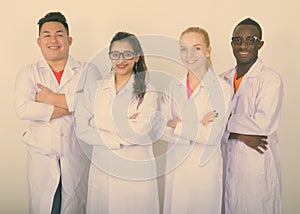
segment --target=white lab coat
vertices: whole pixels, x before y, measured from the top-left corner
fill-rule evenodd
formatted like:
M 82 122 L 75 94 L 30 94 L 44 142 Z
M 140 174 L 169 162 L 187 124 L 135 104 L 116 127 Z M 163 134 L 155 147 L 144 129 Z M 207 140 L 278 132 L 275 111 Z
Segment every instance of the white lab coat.
M 225 209 L 227 214 L 277 214 L 281 213 L 281 188 L 280 169 L 278 139 L 277 132 L 279 120 L 279 114 L 281 109 L 283 97 L 283 84 L 280 76 L 271 69 L 265 66 L 259 58 L 244 76 L 237 91 L 234 95 L 232 101 L 233 108 L 224 137 L 224 154 L 227 161 L 225 195 Z M 266 152 L 262 155 L 242 142 L 232 139 L 227 141 L 230 132 L 252 135 L 267 135 L 268 148 Z M 231 86 L 233 91 L 233 80 L 236 70 L 235 68 L 226 72 L 221 75 Z
M 227 121 L 229 110 L 229 105 L 231 97 L 230 86 L 216 75 L 213 70 L 209 69 L 201 83 L 194 91 L 189 100 L 187 96 L 186 82 L 187 74 L 179 81 L 171 82 L 168 92 L 163 97 L 161 105 L 161 110 L 165 116 L 167 121 L 178 117 L 182 119 L 182 122 L 178 123 L 175 129 L 167 127 L 162 139 L 169 142 L 167 157 L 165 184 L 164 211 L 165 214 L 199 213 L 216 214 L 221 212 L 222 180 L 222 157 L 220 149 L 221 138 L 224 132 Z M 201 121 L 206 114 L 215 109 L 219 114 L 213 123 L 207 126 L 202 126 Z M 216 98 L 219 102 L 215 102 Z
M 74 107 L 77 93 L 82 91 L 85 83 L 100 77 L 100 73 L 93 65 L 81 62 L 69 56 L 60 84 L 59 85 L 47 62 L 43 60 L 25 67 L 21 70 L 16 80 L 14 94 L 14 103 L 16 112 L 19 118 L 23 120 L 29 120 L 29 125 L 28 129 L 23 135 L 23 142 L 27 145 L 28 151 L 28 167 L 29 199 L 30 213 L 39 213 L 43 214 L 51 212 L 53 197 L 61 176 L 62 188 L 62 204 L 61 211 L 65 214 L 84 213 L 86 202 L 87 180 L 89 165 L 89 161 L 80 146 L 75 135 L 73 124 L 73 116 L 69 115 L 50 120 L 54 107 L 53 105 L 41 103 L 35 101 L 35 96 L 38 90 L 36 84 L 39 83 L 47 87 L 55 93 L 60 93 L 65 94 L 69 111 L 74 111 Z
M 151 140 L 147 134 L 152 128 L 152 122 L 153 114 L 157 109 L 157 94 L 150 91 L 151 87 L 147 84 L 147 90 L 142 103 L 138 107 L 138 101 L 133 95 L 133 75 L 122 89 L 116 95 L 115 84 L 115 74 L 112 70 L 101 82 L 96 82 L 92 87 L 91 85 L 82 100 L 78 102 L 78 107 L 76 113 L 77 134 L 81 140 L 93 146 L 89 179 L 87 213 L 93 214 L 98 213 L 125 214 L 138 213 L 143 214 L 145 213 L 154 214 L 159 212 L 159 204 L 155 161 L 152 149 Z M 140 112 L 136 120 L 128 118 L 136 112 Z

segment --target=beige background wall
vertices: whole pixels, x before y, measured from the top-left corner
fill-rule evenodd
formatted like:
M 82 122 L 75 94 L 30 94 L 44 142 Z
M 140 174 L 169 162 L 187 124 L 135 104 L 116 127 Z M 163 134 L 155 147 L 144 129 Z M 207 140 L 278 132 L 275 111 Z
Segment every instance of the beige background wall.
M 21 142 L 21 134 L 26 128 L 26 122 L 16 118 L 12 103 L 13 99 L 12 94 L 16 75 L 21 67 L 40 58 L 40 52 L 36 44 L 38 19 L 49 11 L 58 10 L 65 14 L 70 24 L 71 35 L 75 38 L 70 52 L 78 58 L 86 61 L 90 59 L 99 51 L 106 47 L 113 35 L 120 30 L 130 31 L 138 35 L 143 34 L 158 34 L 168 36 L 177 37 L 184 28 L 193 25 L 203 26 L 209 32 L 212 42 L 214 67 L 219 74 L 235 64 L 230 46 L 230 39 L 233 28 L 239 21 L 247 17 L 255 18 L 262 26 L 265 45 L 260 53 L 265 63 L 276 69 L 282 75 L 285 86 L 285 96 L 279 132 L 281 144 L 282 175 L 283 183 L 283 214 L 298 213 L 300 209 L 300 191 L 299 184 L 300 178 L 299 165 L 300 161 L 298 133 L 298 125 L 300 102 L 298 82 L 300 78 L 300 50 L 299 7 L 296 0 L 265 0 L 239 1 L 235 0 L 221 1 L 177 0 L 167 1 L 160 0 L 144 1 L 138 0 L 116 1 L 95 1 L 89 0 L 81 1 L 67 0 L 21 1 L 12 0 L 4 2 L 6 6 L 1 5 L 0 21 L 1 25 L 0 42 L 1 42 L 0 55 L 1 70 L 0 85 L 1 104 L 0 113 L 0 141 L 1 145 L 0 156 L 0 213 L 26 213 L 28 208 L 27 202 L 26 149 Z

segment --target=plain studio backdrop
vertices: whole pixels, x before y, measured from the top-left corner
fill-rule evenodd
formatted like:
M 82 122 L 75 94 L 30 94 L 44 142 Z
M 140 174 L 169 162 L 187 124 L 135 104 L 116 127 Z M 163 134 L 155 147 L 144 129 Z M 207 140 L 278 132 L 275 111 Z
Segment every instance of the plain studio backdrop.
M 299 88 L 297 84 L 300 78 L 300 54 L 299 3 L 294 0 L 281 1 L 277 0 L 255 0 L 246 2 L 234 0 L 222 1 L 177 0 L 163 1 L 159 0 L 145 1 L 136 0 L 120 1 L 73 1 L 69 0 L 21 1 L 12 0 L 5 2 L 0 14 L 1 29 L 0 38 L 1 44 L 0 53 L 1 67 L 0 90 L 1 95 L 0 122 L 0 140 L 1 144 L 0 157 L 1 174 L 0 179 L 1 196 L 0 201 L 0 213 L 28 213 L 26 146 L 22 142 L 22 133 L 27 127 L 27 121 L 21 121 L 16 116 L 13 105 L 13 92 L 15 80 L 20 68 L 41 58 L 41 54 L 36 42 L 38 31 L 37 20 L 50 11 L 61 11 L 66 17 L 69 23 L 70 33 L 74 40 L 70 50 L 72 55 L 84 61 L 88 61 L 100 51 L 107 47 L 113 35 L 118 31 L 128 31 L 137 35 L 150 34 L 178 38 L 182 30 L 190 26 L 200 26 L 207 30 L 211 39 L 213 65 L 218 74 L 234 66 L 235 62 L 231 49 L 230 42 L 232 31 L 235 25 L 244 18 L 250 17 L 261 23 L 265 44 L 260 52 L 260 56 L 266 64 L 279 72 L 283 78 L 285 94 L 279 132 L 282 174 L 283 196 L 283 214 L 297 213 L 300 209 L 299 184 L 300 177 L 299 168 L 300 159 L 298 137 L 299 101 Z M 164 69 L 163 62 L 160 67 L 155 62 L 149 62 L 149 68 Z M 163 179 L 159 178 L 160 197 L 163 193 Z M 163 146 L 157 146 L 156 152 L 160 153 Z

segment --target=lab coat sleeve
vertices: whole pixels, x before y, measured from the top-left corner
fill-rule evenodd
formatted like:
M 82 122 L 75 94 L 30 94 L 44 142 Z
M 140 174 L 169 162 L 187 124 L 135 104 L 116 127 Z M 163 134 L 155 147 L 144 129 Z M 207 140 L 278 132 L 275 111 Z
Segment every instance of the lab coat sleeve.
M 50 120 L 55 106 L 43 103 L 36 102 L 35 97 L 38 91 L 34 77 L 35 68 L 33 66 L 29 66 L 22 69 L 18 75 L 16 79 L 14 91 L 14 105 L 16 113 L 19 118 L 23 120 L 32 120 L 49 122 Z
M 96 81 L 101 79 L 101 74 L 97 67 L 93 64 L 92 63 L 88 63 L 84 65 L 81 77 L 78 82 L 78 84 L 75 92 L 65 94 L 66 101 L 68 108 L 69 111 L 71 112 L 75 111 L 74 106 L 76 106 L 76 102 L 79 100 L 82 93 L 84 89 L 88 88 L 88 84 L 89 84 Z
M 184 120 L 184 121 L 177 123 L 177 124 L 174 130 L 174 134 L 178 136 L 180 136 L 180 138 L 199 143 L 205 143 L 210 133 L 211 128 L 211 124 L 206 126 L 203 126 L 200 121 L 197 123 Z M 185 130 L 183 132 L 183 126 L 186 126 Z
M 148 134 L 151 130 L 154 122 L 153 120 L 157 111 L 158 103 L 157 97 L 157 93 L 153 90 L 149 91 L 147 91 L 144 96 L 142 103 L 139 106 L 137 110 L 138 115 L 136 119 L 129 119 L 130 125 L 135 132 L 136 132 L 143 135 Z
M 75 131 L 77 136 L 80 141 L 82 141 L 87 144 L 94 145 L 104 146 L 105 145 L 103 141 L 100 136 L 98 129 L 95 124 L 94 115 L 94 98 L 96 93 L 98 82 L 96 82 L 87 89 L 86 89 L 78 99 L 75 109 L 75 114 L 74 112 L 75 120 Z
M 175 143 L 178 139 L 178 135 L 177 137 L 174 133 L 174 128 L 169 127 L 168 128 L 167 123 L 171 118 L 171 100 L 169 96 L 168 97 L 168 92 L 164 92 L 160 99 L 159 106 L 159 111 L 164 119 L 162 123 L 163 123 L 162 127 L 164 128 L 163 133 L 160 139 L 169 142 L 171 142 Z
M 228 124 L 228 128 L 229 132 L 236 133 L 254 135 L 269 135 L 275 132 L 278 128 L 279 116 L 282 104 L 283 96 L 283 86 L 281 78 L 277 75 L 273 75 L 272 77 L 265 78 L 260 90 L 257 95 L 255 99 L 248 102 L 256 102 L 254 103 L 255 108 L 250 111 L 254 112 L 253 114 L 249 112 L 238 112 L 230 117 L 230 123 Z M 249 106 L 252 104 L 250 103 L 247 105 Z M 253 108 L 252 106 L 247 108 Z

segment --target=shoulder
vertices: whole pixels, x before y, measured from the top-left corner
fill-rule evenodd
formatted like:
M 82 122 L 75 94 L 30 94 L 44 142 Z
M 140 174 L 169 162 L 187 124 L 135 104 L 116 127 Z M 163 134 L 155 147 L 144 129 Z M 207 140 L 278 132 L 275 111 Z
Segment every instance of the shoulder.
M 262 71 L 264 76 L 269 77 L 275 80 L 281 81 L 282 79 L 281 75 L 275 70 L 272 68 L 265 65 L 263 65 Z
M 235 69 L 236 68 L 230 68 L 230 69 L 220 74 L 219 77 L 227 82 L 229 82 L 233 73 Z
M 274 85 L 274 88 L 277 85 L 282 85 L 283 83 L 281 75 L 274 69 L 264 64 L 261 59 L 259 59 L 259 63 L 260 73 L 258 76 L 259 81 L 263 83 L 263 84 L 267 84 Z
M 231 89 L 231 85 L 226 81 L 220 77 L 218 79 L 219 83 L 224 91 L 230 91 Z
M 44 62 L 42 61 L 39 61 L 29 64 L 26 65 L 21 67 L 19 71 L 19 73 L 25 74 L 23 73 L 32 74 L 37 73 L 42 67 L 46 67 L 44 66 Z

